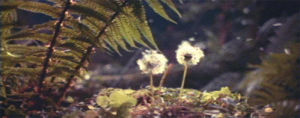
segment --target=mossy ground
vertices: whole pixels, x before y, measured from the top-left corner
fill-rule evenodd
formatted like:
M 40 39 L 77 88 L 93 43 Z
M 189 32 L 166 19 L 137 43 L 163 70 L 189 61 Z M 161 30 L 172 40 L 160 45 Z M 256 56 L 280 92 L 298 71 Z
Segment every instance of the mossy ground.
M 104 89 L 91 101 L 87 107 L 85 112 L 74 112 L 70 114 L 65 115 L 65 117 L 71 117 L 78 116 L 78 114 L 87 117 L 87 116 L 91 117 L 93 116 L 107 118 L 125 118 L 129 117 L 138 118 L 224 118 L 237 117 L 241 118 L 248 117 L 252 117 L 258 113 L 254 108 L 247 104 L 247 99 L 239 94 L 231 92 L 227 86 L 218 91 L 204 92 L 192 89 L 184 89 L 182 96 L 179 95 L 181 89 L 175 88 L 147 88 L 138 90 L 110 88 Z

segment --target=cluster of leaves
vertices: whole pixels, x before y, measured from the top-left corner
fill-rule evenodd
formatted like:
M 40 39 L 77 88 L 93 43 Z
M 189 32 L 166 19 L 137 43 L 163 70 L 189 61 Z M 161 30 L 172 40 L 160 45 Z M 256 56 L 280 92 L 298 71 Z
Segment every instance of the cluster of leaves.
M 136 48 L 143 46 L 157 49 L 155 42 L 148 24 L 144 6 L 144 2 L 148 4 L 154 11 L 169 21 L 174 22 L 167 14 L 163 7 L 163 3 L 179 15 L 180 15 L 174 4 L 171 0 L 76 0 L 48 0 L 44 1 L 28 0 L 0 0 L 1 20 L 1 54 L 2 68 L 3 72 L 1 74 L 3 82 L 1 80 L 1 99 L 5 99 L 3 103 L 8 108 L 9 106 L 16 107 L 22 106 L 23 110 L 28 111 L 44 109 L 49 103 L 52 106 L 60 105 L 60 100 L 63 98 L 75 79 L 83 78 L 88 64 L 90 55 L 93 53 L 95 48 L 105 49 L 109 52 L 117 52 L 121 49 L 128 51 L 132 48 Z M 46 15 L 52 18 L 49 21 L 31 26 L 19 26 L 17 23 L 19 11 Z M 18 104 L 9 104 L 18 100 Z M 7 108 L 4 112 L 9 112 Z
M 254 112 L 255 110 L 246 103 L 246 99 L 239 94 L 233 93 L 230 91 L 228 87 L 222 87 L 221 90 L 209 92 L 202 92 L 197 90 L 191 89 L 184 89 L 182 96 L 179 96 L 179 89 L 167 88 L 157 88 L 151 89 L 149 88 L 137 90 L 125 89 L 116 89 L 112 88 L 104 89 L 94 99 L 95 102 L 89 103 L 85 103 L 88 105 L 87 111 L 83 112 L 74 111 L 71 113 L 64 116 L 69 117 L 77 116 L 80 114 L 84 116 L 93 112 L 94 116 L 97 116 L 113 118 L 122 118 L 131 117 L 136 118 L 141 117 L 150 118 L 154 117 L 171 118 L 175 117 L 178 118 L 184 117 L 184 118 L 207 117 L 218 117 L 222 118 L 229 117 L 246 117 L 255 116 Z

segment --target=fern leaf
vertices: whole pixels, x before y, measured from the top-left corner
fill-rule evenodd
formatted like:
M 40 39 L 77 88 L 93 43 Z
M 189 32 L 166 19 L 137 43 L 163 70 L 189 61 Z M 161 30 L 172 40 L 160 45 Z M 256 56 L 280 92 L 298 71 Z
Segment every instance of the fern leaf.
M 108 36 L 112 38 L 110 39 L 112 39 L 116 42 L 117 42 L 119 46 L 123 49 L 127 51 L 130 51 L 127 47 L 126 43 L 123 39 L 121 35 L 117 30 L 116 32 L 116 27 L 115 29 L 114 25 L 111 25 L 111 27 L 109 27 L 107 32 L 109 33 L 107 34 L 111 34 Z
M 68 67 L 61 65 L 57 65 L 53 67 L 50 67 L 50 70 L 52 70 L 48 73 L 47 74 L 48 77 L 54 76 L 58 77 L 62 77 L 60 76 L 65 77 L 62 75 L 65 75 L 63 73 L 70 75 L 68 74 L 76 72 L 72 69 Z M 64 76 L 66 77 L 68 76 Z
M 23 45 L 16 44 L 12 45 L 7 45 L 7 50 L 15 54 L 24 56 L 35 55 L 41 55 L 39 54 L 43 55 L 47 50 L 47 48 L 45 47 L 38 46 L 40 47 L 34 46 L 29 46 Z
M 71 27 L 73 28 L 69 30 L 69 34 L 73 34 L 72 38 L 74 36 L 76 37 L 81 35 L 86 37 L 92 40 L 89 41 L 96 39 L 96 35 L 94 31 L 93 33 L 93 30 L 92 30 L 86 25 L 82 23 L 77 21 L 77 20 L 70 19 L 65 23 L 67 24 Z
M 152 33 L 152 32 L 147 21 L 145 9 L 144 9 L 143 5 L 141 5 L 141 9 L 135 9 L 133 10 L 139 10 L 136 12 L 140 12 L 140 14 L 138 15 L 131 16 L 136 18 L 133 19 L 139 19 L 134 21 L 134 22 L 140 31 L 147 40 L 157 49 L 158 49 L 158 46 L 157 46 L 153 36 Z M 136 13 L 135 11 L 133 12 Z
M 74 4 L 76 5 L 71 5 L 70 7 L 70 11 L 71 11 L 81 14 L 85 16 L 93 17 L 97 19 L 106 23 L 107 21 L 107 20 L 106 16 L 86 6 L 80 5 Z
M 11 63 L 23 63 L 34 64 L 41 65 L 42 61 L 42 58 L 40 57 L 32 56 L 28 56 L 22 57 L 24 56 L 18 57 L 14 57 L 7 55 L 3 55 L 2 58 L 6 63 L 6 64 Z
M 0 11 L 3 12 L 11 10 L 17 9 L 17 8 L 20 4 L 22 2 L 18 2 L 17 1 L 13 2 L 7 2 L 1 3 L 0 7 Z
M 102 28 L 106 25 L 102 22 L 97 21 L 95 18 L 91 17 L 86 17 L 86 18 L 82 20 L 82 24 L 86 25 L 88 27 L 93 31 L 95 32 L 99 32 L 101 29 Z
M 12 35 L 8 37 L 6 37 L 6 40 L 10 41 L 11 40 L 37 40 L 42 42 L 45 43 L 49 42 L 49 40 L 50 40 L 52 36 L 48 34 L 42 33 L 21 32 L 19 33 L 17 33 Z
M 149 48 L 148 44 L 147 44 L 144 42 L 140 32 L 137 25 L 132 21 L 136 21 L 132 15 L 127 15 L 129 16 L 124 16 L 123 21 L 124 19 L 124 23 L 128 24 L 127 25 L 128 30 L 131 32 L 131 36 L 132 35 L 134 40 L 140 44 L 144 46 Z
M 117 27 L 120 32 L 120 33 L 122 36 L 131 47 L 135 47 L 135 48 L 137 47 L 134 42 L 134 37 L 132 37 L 130 30 L 129 28 L 128 30 L 128 26 L 124 20 L 123 21 L 124 17 L 119 16 L 116 20 L 114 25 L 117 25 L 114 27 Z
M 172 0 L 160 0 L 164 3 L 170 8 L 180 17 L 182 17 L 181 14 L 176 7 L 176 6 L 173 2 Z
M 36 77 L 40 71 L 42 69 L 40 68 L 21 68 L 9 67 L 5 67 L 2 69 L 7 70 L 3 72 L 3 75 L 10 76 L 8 75 L 19 76 L 23 76 L 23 77 L 25 76 Z
M 54 54 L 53 52 L 53 58 L 56 59 L 54 58 L 61 59 L 68 60 L 76 64 L 78 64 L 80 60 L 72 55 L 64 52 L 62 51 L 58 51 L 56 50 Z
M 117 46 L 117 44 L 114 39 L 113 39 L 105 34 L 104 34 L 102 38 L 103 38 L 106 43 L 116 52 L 120 55 L 122 54 L 119 52 L 118 44 Z
M 120 10 L 119 3 L 115 2 L 117 1 L 111 0 L 83 0 L 83 4 L 84 3 L 90 4 L 89 3 L 93 4 L 97 4 L 97 6 L 100 6 L 108 10 L 115 12 Z
M 68 41 L 69 42 L 64 43 L 58 46 L 61 47 L 66 48 L 77 52 L 81 54 L 85 53 L 85 48 L 80 45 L 79 44 Z
M 27 1 L 28 2 L 24 2 L 17 8 L 24 10 L 30 11 L 36 13 L 42 13 L 50 16 L 54 18 L 58 18 L 60 15 L 61 10 L 58 8 L 51 6 L 51 5 L 39 2 Z
M 171 18 L 169 16 L 166 12 L 163 6 L 160 2 L 159 0 L 145 0 L 148 4 L 154 11 L 155 12 L 159 14 L 161 16 L 167 20 L 176 24 L 176 21 L 175 21 Z

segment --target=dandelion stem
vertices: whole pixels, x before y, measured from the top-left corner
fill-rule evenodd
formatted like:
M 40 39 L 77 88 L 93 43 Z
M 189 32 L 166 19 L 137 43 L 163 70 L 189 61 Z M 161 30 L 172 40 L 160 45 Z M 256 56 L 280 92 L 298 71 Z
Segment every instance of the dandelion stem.
M 153 75 L 154 74 L 150 73 L 150 87 L 153 88 L 154 87 L 153 80 Z
M 188 67 L 188 66 L 186 62 L 184 65 L 184 71 L 181 85 L 179 97 L 180 96 L 182 95 L 182 92 L 184 88 L 186 78 Z
M 159 87 L 162 87 L 167 75 L 167 71 L 165 72 L 164 73 L 160 81 Z
M 173 64 L 169 64 L 169 66 L 168 66 L 166 71 L 164 73 L 160 81 L 159 87 L 161 87 L 159 88 L 163 87 L 163 85 L 166 80 L 166 78 L 168 74 L 173 66 Z

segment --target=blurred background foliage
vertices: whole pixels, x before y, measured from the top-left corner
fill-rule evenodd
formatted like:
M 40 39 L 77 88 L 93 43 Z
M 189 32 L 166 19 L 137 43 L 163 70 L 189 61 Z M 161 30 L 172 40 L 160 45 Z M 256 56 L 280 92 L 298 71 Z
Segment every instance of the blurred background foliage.
M 179 23 L 175 24 L 166 21 L 154 13 L 150 12 L 148 19 L 158 46 L 163 53 L 170 59 L 171 66 L 165 84 L 168 87 L 179 87 L 180 85 L 183 67 L 177 64 L 175 57 L 175 51 L 182 40 L 194 40 L 193 43 L 200 47 L 205 51 L 206 57 L 196 66 L 191 68 L 189 72 L 186 87 L 210 91 L 214 90 L 218 90 L 223 86 L 228 86 L 232 89 L 250 97 L 249 102 L 253 105 L 257 105 L 258 109 L 267 105 L 277 107 L 275 117 L 298 117 L 300 106 L 299 96 L 300 88 L 300 44 L 300 0 L 182 0 L 182 3 L 176 2 L 178 8 L 182 14 L 182 18 L 177 18 L 174 13 L 172 17 Z M 110 87 L 139 89 L 148 85 L 148 78 L 140 73 L 136 65 L 136 59 L 140 57 L 143 49 L 130 52 L 121 51 L 122 56 L 115 54 L 110 55 L 104 52 L 98 51 L 94 55 L 89 68 L 89 73 L 84 80 L 72 87 L 73 91 L 68 94 L 73 100 L 78 102 L 91 97 L 103 88 Z M 19 13 L 23 19 L 20 20 L 20 24 L 34 24 L 43 22 L 50 19 L 42 15 L 26 13 Z M 158 84 L 158 78 L 154 83 Z

